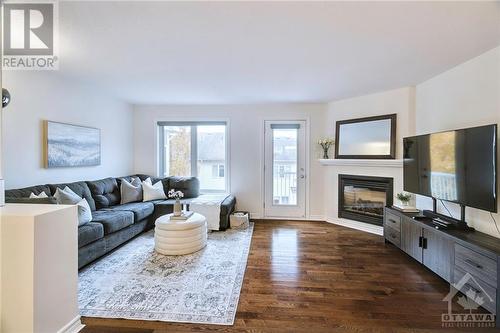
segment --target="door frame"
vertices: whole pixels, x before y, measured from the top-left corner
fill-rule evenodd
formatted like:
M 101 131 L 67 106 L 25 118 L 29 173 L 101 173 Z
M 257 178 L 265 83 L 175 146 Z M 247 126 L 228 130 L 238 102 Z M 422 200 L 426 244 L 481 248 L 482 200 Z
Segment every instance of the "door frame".
M 263 118 L 261 122 L 261 136 L 260 140 L 261 150 L 261 160 L 260 164 L 261 182 L 261 207 L 262 213 L 261 215 L 263 219 L 286 220 L 310 220 L 310 166 L 311 162 L 310 155 L 310 117 L 307 116 L 302 118 L 291 117 L 289 118 L 285 117 L 273 118 Z M 266 122 L 273 122 L 271 121 L 284 122 L 288 121 L 293 122 L 304 121 L 305 123 L 305 166 L 306 170 L 305 171 L 306 178 L 304 183 L 305 185 L 305 218 L 288 218 L 268 216 L 266 215 L 265 206 L 265 195 L 266 187 L 265 177 L 266 151 L 265 147 L 266 143 L 265 136 L 266 126 Z

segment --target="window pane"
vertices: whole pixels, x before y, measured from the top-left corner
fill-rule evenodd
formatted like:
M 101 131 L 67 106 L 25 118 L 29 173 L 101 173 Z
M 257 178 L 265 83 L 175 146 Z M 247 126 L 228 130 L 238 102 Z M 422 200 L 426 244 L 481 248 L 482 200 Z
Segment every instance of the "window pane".
M 297 200 L 297 141 L 298 129 L 273 129 L 273 205 L 297 205 Z
M 164 177 L 171 176 L 191 176 L 191 126 L 164 126 L 164 155 L 165 159 L 164 164 Z
M 200 186 L 201 190 L 210 191 L 225 191 L 225 177 L 224 170 L 226 149 L 225 134 L 226 125 L 197 125 L 197 175 L 200 181 Z

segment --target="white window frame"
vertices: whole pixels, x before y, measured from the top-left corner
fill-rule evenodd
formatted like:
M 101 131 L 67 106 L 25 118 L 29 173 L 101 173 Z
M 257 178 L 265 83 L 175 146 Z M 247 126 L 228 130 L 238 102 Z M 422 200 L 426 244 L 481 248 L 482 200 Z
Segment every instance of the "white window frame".
M 164 177 L 165 165 L 164 151 L 163 147 L 164 143 L 164 134 L 163 127 L 168 126 L 191 126 L 191 176 L 198 177 L 197 159 L 198 155 L 197 144 L 197 126 L 202 125 L 221 125 L 225 126 L 225 147 L 224 176 L 224 182 L 225 190 L 213 190 L 200 188 L 200 193 L 230 193 L 229 168 L 229 121 L 189 121 L 157 121 L 158 133 L 158 140 L 159 142 L 157 152 L 157 156 L 159 161 L 158 168 L 159 166 L 158 173 L 160 177 Z M 219 165 L 223 165 L 220 162 Z

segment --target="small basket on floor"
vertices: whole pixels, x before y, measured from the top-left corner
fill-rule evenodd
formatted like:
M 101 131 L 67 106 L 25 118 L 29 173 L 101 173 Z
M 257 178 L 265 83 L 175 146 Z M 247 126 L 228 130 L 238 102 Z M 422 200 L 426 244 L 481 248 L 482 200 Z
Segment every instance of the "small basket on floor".
M 248 228 L 250 219 L 249 212 L 240 211 L 236 211 L 230 215 L 230 228 L 239 229 L 244 229 Z

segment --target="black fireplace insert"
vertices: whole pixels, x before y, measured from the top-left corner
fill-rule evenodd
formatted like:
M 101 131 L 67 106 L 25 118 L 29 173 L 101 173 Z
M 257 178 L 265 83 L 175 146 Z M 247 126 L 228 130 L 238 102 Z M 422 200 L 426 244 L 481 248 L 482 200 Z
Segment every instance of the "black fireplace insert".
M 344 218 L 373 224 L 382 226 L 383 222 L 383 215 L 384 207 L 393 205 L 393 178 L 350 175 L 339 174 L 339 191 L 338 214 L 340 218 Z

